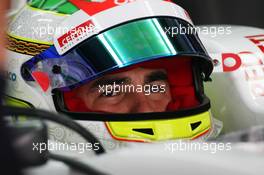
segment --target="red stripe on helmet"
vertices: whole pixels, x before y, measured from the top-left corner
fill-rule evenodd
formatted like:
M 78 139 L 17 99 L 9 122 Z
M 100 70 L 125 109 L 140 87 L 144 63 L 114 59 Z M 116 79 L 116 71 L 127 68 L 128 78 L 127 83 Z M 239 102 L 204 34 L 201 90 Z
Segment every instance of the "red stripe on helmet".
M 122 5 L 128 3 L 136 1 L 137 0 L 106 0 L 103 2 L 89 2 L 86 0 L 69 0 L 70 2 L 80 9 L 84 11 L 91 16 L 102 11 L 112 8 L 116 6 Z M 171 0 L 163 0 L 165 1 L 172 2 Z

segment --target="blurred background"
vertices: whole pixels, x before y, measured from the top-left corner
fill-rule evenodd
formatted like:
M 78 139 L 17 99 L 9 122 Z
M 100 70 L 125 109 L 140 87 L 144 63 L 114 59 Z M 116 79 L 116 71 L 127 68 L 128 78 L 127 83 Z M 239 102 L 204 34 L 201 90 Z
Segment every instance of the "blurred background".
M 195 24 L 228 24 L 243 25 L 264 28 L 264 0 L 172 0 L 181 6 L 186 9 L 189 13 Z
M 173 0 L 173 1 L 186 9 L 189 13 L 192 18 L 194 23 L 199 25 L 206 24 L 228 24 L 243 25 L 264 28 L 264 10 L 263 12 L 264 4 L 264 0 Z M 19 8 L 19 7 L 28 0 L 12 0 L 12 8 L 15 9 Z M 66 0 L 50 0 L 53 1 L 68 1 Z M 48 0 L 38 0 L 41 1 L 50 1 Z

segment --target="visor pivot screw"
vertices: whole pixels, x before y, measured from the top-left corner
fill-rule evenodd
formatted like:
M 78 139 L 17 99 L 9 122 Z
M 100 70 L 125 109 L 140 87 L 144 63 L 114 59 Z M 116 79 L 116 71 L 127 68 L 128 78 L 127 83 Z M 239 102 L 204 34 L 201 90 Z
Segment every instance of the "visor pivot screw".
M 216 59 L 214 59 L 213 62 L 214 66 L 218 66 L 220 64 L 218 60 Z
M 61 74 L 62 70 L 61 71 L 61 66 L 55 65 L 54 65 L 52 69 L 53 74 Z

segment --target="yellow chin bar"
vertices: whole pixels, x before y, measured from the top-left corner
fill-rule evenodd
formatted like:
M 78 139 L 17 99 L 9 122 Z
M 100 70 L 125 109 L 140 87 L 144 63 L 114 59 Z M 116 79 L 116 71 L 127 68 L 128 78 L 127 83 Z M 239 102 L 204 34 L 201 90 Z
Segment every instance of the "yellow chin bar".
M 106 125 L 110 133 L 114 139 L 118 140 L 127 141 L 131 141 L 146 142 L 167 140 L 184 139 L 194 139 L 202 135 L 210 130 L 211 126 L 211 116 L 209 111 L 203 113 L 191 116 L 174 119 L 162 120 L 135 121 L 123 122 L 106 122 Z

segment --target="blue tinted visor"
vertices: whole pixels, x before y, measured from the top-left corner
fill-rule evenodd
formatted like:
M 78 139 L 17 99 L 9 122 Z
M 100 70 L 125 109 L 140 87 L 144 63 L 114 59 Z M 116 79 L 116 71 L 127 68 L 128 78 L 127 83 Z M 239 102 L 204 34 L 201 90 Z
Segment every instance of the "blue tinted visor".
M 153 18 L 142 19 L 117 26 L 100 33 L 93 37 L 86 40 L 63 55 L 59 55 L 54 46 L 51 47 L 23 64 L 22 69 L 22 75 L 26 81 L 36 81 L 40 77 L 48 82 L 51 89 L 69 90 L 112 71 L 142 62 L 165 58 L 181 59 L 174 56 L 191 56 L 201 61 L 201 70 L 207 78 L 211 74 L 213 67 L 211 60 L 194 30 L 189 30 L 194 28 L 188 23 L 182 20 L 170 17 L 157 17 Z M 180 32 L 180 28 L 186 28 L 188 32 L 184 33 Z

